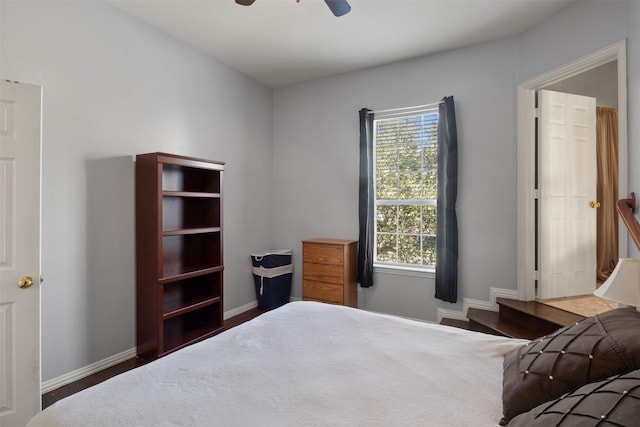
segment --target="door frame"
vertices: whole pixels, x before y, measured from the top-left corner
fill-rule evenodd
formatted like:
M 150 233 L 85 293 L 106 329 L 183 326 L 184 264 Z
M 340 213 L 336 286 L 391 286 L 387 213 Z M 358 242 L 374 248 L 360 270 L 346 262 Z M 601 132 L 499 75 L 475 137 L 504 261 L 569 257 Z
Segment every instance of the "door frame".
M 627 170 L 628 166 L 627 153 L 627 109 L 626 40 L 624 39 L 611 45 L 519 84 L 517 90 L 517 228 L 517 290 L 519 300 L 534 300 L 536 296 L 536 288 L 537 272 L 535 268 L 536 226 L 535 201 L 537 196 L 535 186 L 536 133 L 535 124 L 535 99 L 537 90 L 610 62 L 617 61 L 618 85 L 618 123 L 619 141 L 618 150 L 619 168 L 618 181 L 620 198 L 627 194 Z M 628 248 L 626 228 L 619 217 L 619 257 L 626 257 Z

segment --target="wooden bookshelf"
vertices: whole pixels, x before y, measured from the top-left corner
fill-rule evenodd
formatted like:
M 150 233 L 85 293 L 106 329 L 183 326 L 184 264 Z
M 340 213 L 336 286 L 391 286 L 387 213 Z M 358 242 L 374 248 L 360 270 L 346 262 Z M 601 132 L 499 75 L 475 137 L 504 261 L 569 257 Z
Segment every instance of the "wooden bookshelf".
M 224 163 L 163 153 L 149 153 L 136 156 L 136 237 L 137 283 L 137 353 L 140 358 L 153 359 L 223 331 L 223 291 L 222 188 Z

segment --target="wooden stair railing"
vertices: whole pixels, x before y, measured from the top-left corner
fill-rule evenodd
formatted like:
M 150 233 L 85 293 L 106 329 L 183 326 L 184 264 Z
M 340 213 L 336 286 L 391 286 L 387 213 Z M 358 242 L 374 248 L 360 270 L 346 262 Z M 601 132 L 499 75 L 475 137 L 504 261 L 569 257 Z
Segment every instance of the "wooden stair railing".
M 630 198 L 624 199 L 619 199 L 616 203 L 616 210 L 622 219 L 639 251 L 640 249 L 640 225 L 634 215 L 635 211 L 636 203 L 635 193 L 630 193 Z

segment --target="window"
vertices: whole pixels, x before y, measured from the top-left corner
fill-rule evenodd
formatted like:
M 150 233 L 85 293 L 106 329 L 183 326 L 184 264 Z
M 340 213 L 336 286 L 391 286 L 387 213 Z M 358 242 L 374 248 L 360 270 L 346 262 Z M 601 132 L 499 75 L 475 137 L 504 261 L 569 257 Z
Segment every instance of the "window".
M 418 267 L 435 267 L 436 257 L 437 161 L 437 135 L 438 111 L 436 106 L 430 109 L 414 110 L 408 113 L 387 115 L 376 115 L 374 122 L 375 178 L 375 215 L 376 221 L 374 258 L 376 264 Z

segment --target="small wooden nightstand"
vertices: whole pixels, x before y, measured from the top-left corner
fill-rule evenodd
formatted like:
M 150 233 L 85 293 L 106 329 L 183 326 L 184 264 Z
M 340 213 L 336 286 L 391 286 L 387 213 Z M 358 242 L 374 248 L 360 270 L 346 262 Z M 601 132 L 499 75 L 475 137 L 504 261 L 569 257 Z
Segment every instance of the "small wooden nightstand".
M 317 238 L 302 241 L 303 255 L 303 277 L 302 294 L 303 300 L 309 300 L 357 307 L 357 285 L 356 280 L 357 258 L 357 241 L 336 239 Z

